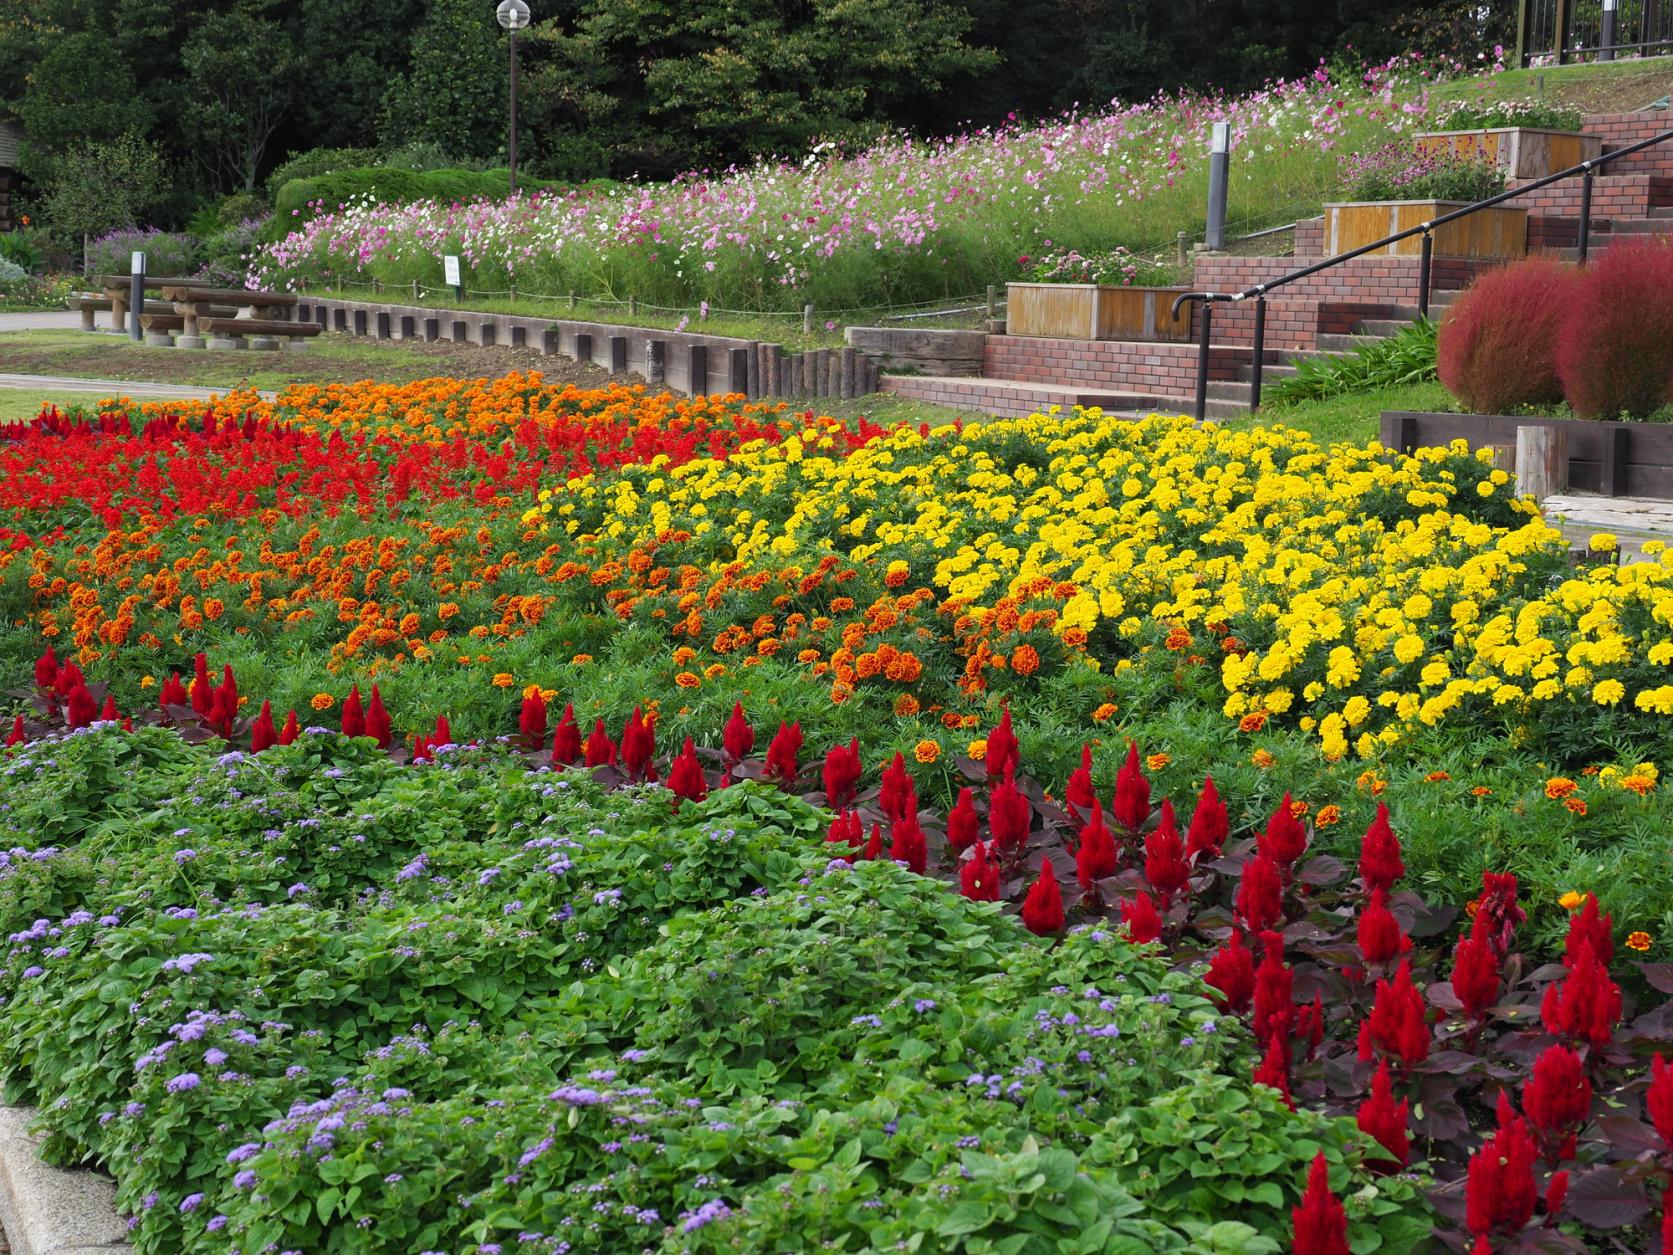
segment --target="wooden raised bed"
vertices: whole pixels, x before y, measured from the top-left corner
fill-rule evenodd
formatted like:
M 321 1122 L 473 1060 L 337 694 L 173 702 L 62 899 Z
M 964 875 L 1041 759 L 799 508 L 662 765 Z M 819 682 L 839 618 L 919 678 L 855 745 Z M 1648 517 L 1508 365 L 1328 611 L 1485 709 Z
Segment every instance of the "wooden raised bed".
M 1492 445 L 1515 445 L 1518 426 L 1560 427 L 1566 434 L 1568 453 L 1568 489 L 1605 495 L 1673 499 L 1673 424 L 1493 415 L 1390 411 L 1381 414 L 1379 440 L 1388 448 L 1406 452 L 1419 447 L 1440 447 L 1462 438 L 1475 450 Z
M 1190 337 L 1190 315 L 1186 309 L 1177 320 L 1170 313 L 1173 300 L 1187 288 L 1026 282 L 1007 284 L 1007 335 L 1071 339 L 1183 341 Z
M 1603 137 L 1578 133 L 1519 127 L 1423 133 L 1416 137 L 1417 148 L 1422 154 L 1449 153 L 1461 158 L 1493 162 L 1506 171 L 1507 177 L 1518 179 L 1539 178 L 1601 156 Z
M 1324 256 L 1335 256 L 1428 221 L 1466 205 L 1462 202 L 1430 200 L 1414 201 L 1330 203 L 1325 205 Z M 1520 258 L 1527 253 L 1527 210 L 1502 205 L 1481 210 L 1433 230 L 1433 255 L 1443 257 L 1499 259 Z M 1371 255 L 1420 256 L 1421 236 L 1415 235 L 1391 245 L 1374 250 Z

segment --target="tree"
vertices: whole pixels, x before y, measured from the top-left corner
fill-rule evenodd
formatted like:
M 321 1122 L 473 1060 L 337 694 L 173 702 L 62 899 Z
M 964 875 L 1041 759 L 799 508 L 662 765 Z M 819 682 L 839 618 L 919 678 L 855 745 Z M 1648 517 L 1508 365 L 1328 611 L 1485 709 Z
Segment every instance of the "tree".
M 431 144 L 464 159 L 489 159 L 505 146 L 507 119 L 507 65 L 493 6 L 485 0 L 432 0 L 428 14 L 413 36 L 410 73 L 389 83 L 379 138 L 388 149 L 420 143 Z
M 247 0 L 230 8 L 218 8 L 202 17 L 181 53 L 182 69 L 192 87 L 182 118 L 194 136 L 193 151 L 219 192 L 234 187 L 253 192 L 271 139 L 291 104 L 295 88 L 294 52 L 288 32 L 271 16 L 272 0 Z
M 165 167 L 155 146 L 133 132 L 110 141 L 84 140 L 71 145 L 52 160 L 41 206 L 54 229 L 70 238 L 80 235 L 84 249 L 90 236 L 134 224 L 167 194 L 168 182 Z

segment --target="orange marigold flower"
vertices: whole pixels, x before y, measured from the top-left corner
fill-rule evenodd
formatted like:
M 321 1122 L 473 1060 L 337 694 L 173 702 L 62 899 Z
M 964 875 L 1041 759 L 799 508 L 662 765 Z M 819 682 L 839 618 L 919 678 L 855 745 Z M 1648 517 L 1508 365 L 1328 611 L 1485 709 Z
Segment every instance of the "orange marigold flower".
M 1192 638 L 1189 632 L 1181 627 L 1174 627 L 1170 632 L 1164 643 L 1167 649 L 1174 652 L 1180 652 L 1192 645 Z
M 1575 792 L 1578 786 L 1574 780 L 1562 777 L 1553 777 L 1547 781 L 1544 790 L 1546 798 L 1554 800 L 1566 797 Z
M 1264 728 L 1268 717 L 1267 712 L 1263 710 L 1258 710 L 1243 716 L 1239 722 L 1239 731 L 1245 733 L 1252 733 L 1257 732 Z
M 678 687 L 690 689 L 698 687 L 702 682 L 699 676 L 689 671 L 680 671 L 675 677 L 675 682 Z
M 840 681 L 832 685 L 830 693 L 830 699 L 833 704 L 838 705 L 844 704 L 852 697 L 853 691 L 851 686 Z
M 1085 630 L 1078 627 L 1071 627 L 1064 631 L 1061 638 L 1066 646 L 1077 648 L 1085 645 L 1088 638 Z
M 672 660 L 675 666 L 684 666 L 696 658 L 696 651 L 688 646 L 681 646 L 673 651 Z
M 890 588 L 897 588 L 903 585 L 910 576 L 910 569 L 909 564 L 901 560 L 897 560 L 888 564 L 884 580 L 885 585 Z
M 1629 934 L 1625 941 L 1625 945 L 1630 949 L 1640 952 L 1650 950 L 1652 943 L 1652 938 L 1649 933 L 1641 930 L 1635 930 Z
M 1170 755 L 1164 752 L 1159 752 L 1148 755 L 1145 760 L 1147 770 L 1153 772 L 1159 772 L 1168 766 L 1171 761 Z
M 845 596 L 834 598 L 831 603 L 831 609 L 835 612 L 840 613 L 850 611 L 854 608 L 855 603 L 853 599 L 849 597 Z
M 1032 645 L 1019 645 L 1012 653 L 1010 659 L 1011 667 L 1017 674 L 1026 676 L 1033 674 L 1038 670 L 1040 663 L 1039 653 Z
M 1251 763 L 1258 768 L 1263 769 L 1271 768 L 1276 761 L 1273 755 L 1263 748 L 1258 748 L 1251 754 Z
M 1290 807 L 1292 816 L 1296 819 L 1301 819 L 1310 811 L 1310 804 L 1304 801 L 1296 800 L 1292 800 Z
M 225 609 L 224 602 L 220 599 L 211 597 L 205 600 L 203 606 L 203 613 L 206 618 L 212 621 L 220 619 L 224 613 Z
M 1464 905 L 1466 913 L 1472 920 L 1476 916 L 1480 908 L 1480 904 L 1479 899 L 1472 899 Z
M 918 714 L 921 708 L 920 704 L 917 698 L 910 694 L 900 694 L 893 705 L 894 714 L 899 717 L 908 717 Z
M 578 666 L 587 664 L 593 662 L 593 655 L 586 653 L 577 653 L 571 660 L 572 665 Z
M 1588 805 L 1583 799 L 1571 797 L 1565 799 L 1563 805 L 1574 815 L 1582 817 L 1588 813 Z
M 1634 773 L 1623 777 L 1619 782 L 1621 789 L 1643 796 L 1654 790 L 1656 781 L 1650 777 Z
M 1477 785 L 1468 790 L 1473 797 L 1484 797 L 1490 795 L 1492 791 L 1489 787 Z
M 704 668 L 703 673 L 704 677 L 711 680 L 719 678 L 727 674 L 728 669 L 725 664 L 717 663 L 713 663 Z
M 1105 722 L 1114 717 L 1119 712 L 1116 704 L 1106 702 L 1098 706 L 1092 713 L 1092 719 L 1099 723 Z
M 930 764 L 937 761 L 941 752 L 940 744 L 932 740 L 925 739 L 918 742 L 914 749 L 914 759 L 921 764 Z
M 495 687 L 502 688 L 507 688 L 512 686 L 515 682 L 515 677 L 508 673 L 496 673 L 492 678 L 492 682 Z
M 1443 770 L 1438 770 L 1428 773 L 1425 777 L 1426 782 L 1442 782 L 1451 780 L 1450 773 Z
M 978 761 L 984 760 L 987 752 L 987 741 L 983 737 L 970 741 L 967 747 L 967 755 L 972 759 Z
M 313 710 L 326 710 L 333 706 L 336 699 L 329 693 L 320 692 L 311 697 L 310 704 Z
M 868 651 L 859 655 L 855 660 L 854 666 L 856 675 L 862 679 L 871 678 L 878 674 L 882 664 L 877 653 Z
M 1340 807 L 1334 804 L 1328 804 L 1320 808 L 1315 821 L 1317 827 L 1326 827 L 1333 826 L 1341 820 L 1341 812 Z

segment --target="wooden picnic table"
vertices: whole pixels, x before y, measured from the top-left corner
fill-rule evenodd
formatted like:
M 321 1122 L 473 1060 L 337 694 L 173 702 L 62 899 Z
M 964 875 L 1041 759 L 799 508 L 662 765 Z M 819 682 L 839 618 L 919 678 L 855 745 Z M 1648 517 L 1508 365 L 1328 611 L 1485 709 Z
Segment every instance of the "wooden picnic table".
M 112 318 L 111 327 L 118 332 L 127 330 L 131 284 L 131 277 L 121 275 L 94 275 L 92 282 L 110 304 Z M 156 277 L 145 276 L 143 280 L 145 291 L 159 291 L 164 285 L 176 288 L 185 287 L 208 289 L 211 285 L 185 278 Z
M 234 318 L 262 319 L 264 314 L 281 313 L 288 319 L 299 299 L 295 294 L 255 290 L 214 288 L 188 282 L 161 286 L 160 290 L 164 299 L 172 302 L 175 312 L 184 318 L 184 337 L 199 336 L 199 319 L 220 318 L 230 309 Z

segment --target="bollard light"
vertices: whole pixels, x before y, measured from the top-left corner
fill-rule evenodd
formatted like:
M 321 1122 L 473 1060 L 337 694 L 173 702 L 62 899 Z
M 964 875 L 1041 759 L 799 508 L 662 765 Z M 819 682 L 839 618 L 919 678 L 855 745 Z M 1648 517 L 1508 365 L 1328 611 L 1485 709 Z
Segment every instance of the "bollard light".
M 1600 45 L 1598 61 L 1613 61 L 1617 35 L 1617 0 L 1602 0 L 1602 23 Z
M 495 11 L 499 24 L 509 32 L 509 104 L 510 124 L 508 146 L 509 190 L 514 195 L 517 187 L 517 32 L 527 27 L 531 20 L 531 11 L 525 0 L 502 0 Z
M 1226 122 L 1212 123 L 1210 142 L 1209 184 L 1205 243 L 1209 250 L 1223 249 L 1229 175 L 1229 155 L 1231 144 L 1230 124 Z
M 140 319 L 144 309 L 144 296 L 145 278 L 147 271 L 147 260 L 145 251 L 133 251 L 131 255 L 130 274 L 130 292 L 129 333 L 132 340 L 136 342 L 142 340 L 143 336 Z

